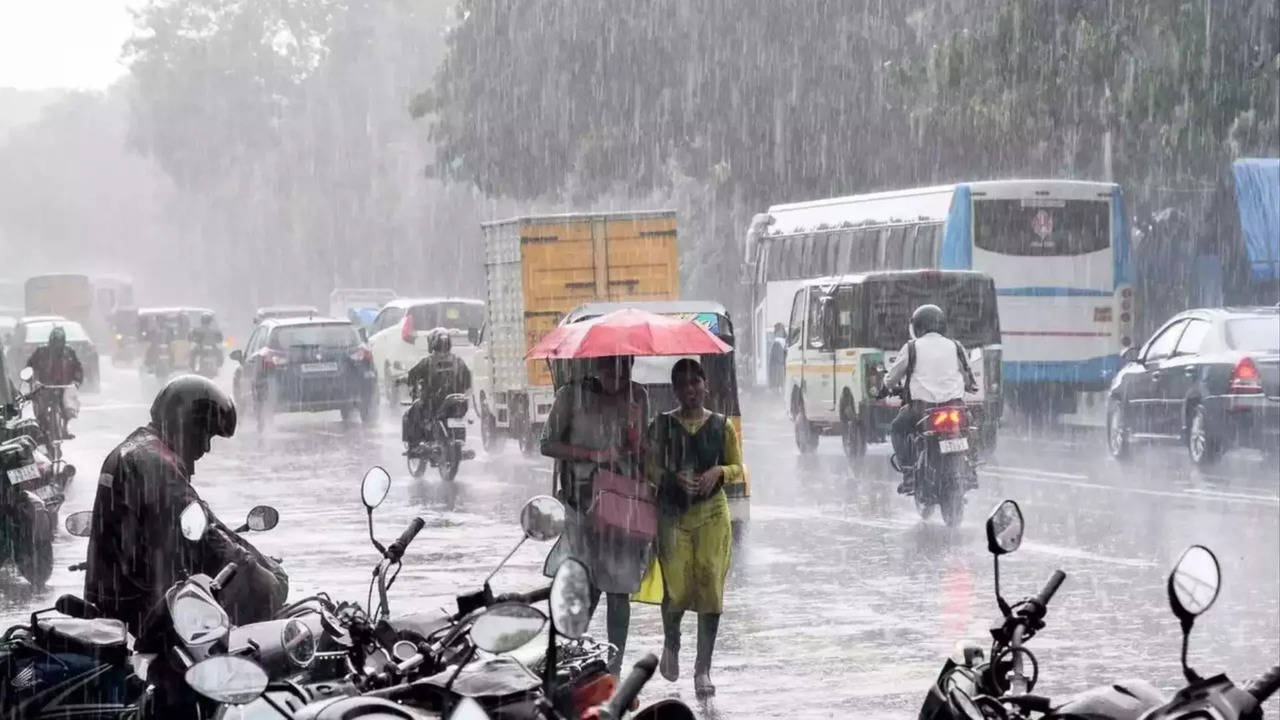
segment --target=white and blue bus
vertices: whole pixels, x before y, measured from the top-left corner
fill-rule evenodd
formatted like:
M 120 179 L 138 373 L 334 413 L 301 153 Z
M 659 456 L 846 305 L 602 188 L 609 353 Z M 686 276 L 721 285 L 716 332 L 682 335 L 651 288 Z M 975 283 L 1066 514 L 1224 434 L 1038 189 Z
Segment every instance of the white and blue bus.
M 745 241 L 751 293 L 751 351 L 757 385 L 767 382 L 769 347 L 776 326 L 787 326 L 794 292 L 806 279 L 876 270 L 915 269 L 977 270 L 993 278 L 998 292 L 1005 393 L 1020 409 L 1075 413 L 1077 393 L 1104 390 L 1119 366 L 1120 353 L 1133 343 L 1133 299 L 1128 230 L 1120 187 L 1113 183 L 1057 180 L 1005 180 L 962 183 L 777 205 L 754 218 Z

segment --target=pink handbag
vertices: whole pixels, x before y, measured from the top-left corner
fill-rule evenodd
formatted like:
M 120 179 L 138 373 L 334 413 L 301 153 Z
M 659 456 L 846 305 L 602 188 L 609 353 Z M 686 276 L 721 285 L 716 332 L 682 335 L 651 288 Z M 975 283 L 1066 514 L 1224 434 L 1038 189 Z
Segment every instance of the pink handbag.
M 604 534 L 623 534 L 633 539 L 652 541 L 657 537 L 657 509 L 652 488 L 647 482 L 601 468 L 593 474 L 593 499 L 590 511 L 596 532 Z

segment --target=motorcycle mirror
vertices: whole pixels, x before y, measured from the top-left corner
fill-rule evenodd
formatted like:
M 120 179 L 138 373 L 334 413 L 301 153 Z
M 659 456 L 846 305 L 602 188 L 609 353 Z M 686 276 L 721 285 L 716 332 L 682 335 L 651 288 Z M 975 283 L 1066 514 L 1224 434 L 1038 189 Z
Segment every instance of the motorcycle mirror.
M 1020 546 L 1024 529 L 1024 520 L 1019 506 L 1015 501 L 1006 499 L 995 507 L 988 518 L 986 525 L 986 532 L 989 552 L 998 556 L 1016 551 Z
M 34 377 L 34 369 L 28 366 L 21 369 L 19 373 L 19 379 L 23 382 L 30 382 Z
M 1208 610 L 1216 600 L 1220 585 L 1220 566 L 1213 552 L 1201 545 L 1191 545 L 1182 555 L 1168 578 L 1167 591 L 1171 609 L 1181 622 L 1182 638 L 1180 658 L 1185 678 L 1191 683 L 1200 682 L 1200 676 L 1187 664 L 1187 653 L 1190 633 L 1196 616 Z
M 186 671 L 184 678 L 187 684 L 202 695 L 216 702 L 233 705 L 242 705 L 253 701 L 264 693 L 268 684 L 268 675 L 258 664 L 246 658 L 234 655 L 215 655 L 197 663 Z
M 449 716 L 449 720 L 491 720 L 486 712 L 480 704 L 472 698 L 464 697 Z
M 374 466 L 367 471 L 362 481 L 361 492 L 362 501 L 369 513 L 383 502 L 389 490 L 391 479 L 387 471 L 379 466 Z
M 539 541 L 548 541 L 556 539 L 562 534 L 565 523 L 565 511 L 563 505 L 553 497 L 542 495 L 530 499 L 522 509 L 520 518 L 521 526 L 527 538 Z
M 77 537 L 89 537 L 91 528 L 93 515 L 92 511 L 80 511 L 67 516 L 64 522 L 64 526 L 68 534 Z
M 530 642 L 541 633 L 547 622 L 547 616 L 537 609 L 521 603 L 502 603 L 491 607 L 476 618 L 471 627 L 470 636 L 474 645 L 481 650 L 495 654 L 510 652 Z
M 260 505 L 251 509 L 248 514 L 246 520 L 246 525 L 248 530 L 261 532 L 271 530 L 278 524 L 279 518 L 279 512 L 273 507 L 265 505 Z
M 551 587 L 549 601 L 553 626 L 558 633 L 571 639 L 578 639 L 587 632 L 591 615 L 591 589 L 588 571 L 581 562 L 573 558 L 566 558 L 555 573 Z
M 182 512 L 179 519 L 181 532 L 184 538 L 194 542 L 200 540 L 206 532 L 208 525 L 208 519 L 203 507 L 197 502 L 191 502 Z

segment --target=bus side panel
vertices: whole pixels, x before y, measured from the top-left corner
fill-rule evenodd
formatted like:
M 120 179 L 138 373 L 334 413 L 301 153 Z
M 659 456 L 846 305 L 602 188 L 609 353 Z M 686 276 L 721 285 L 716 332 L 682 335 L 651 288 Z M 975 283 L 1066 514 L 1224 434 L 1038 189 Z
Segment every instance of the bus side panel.
M 973 268 L 973 219 L 971 193 L 968 185 L 957 185 L 952 198 L 952 203 L 945 223 L 942 246 L 939 255 L 939 265 L 940 269 L 968 270 Z

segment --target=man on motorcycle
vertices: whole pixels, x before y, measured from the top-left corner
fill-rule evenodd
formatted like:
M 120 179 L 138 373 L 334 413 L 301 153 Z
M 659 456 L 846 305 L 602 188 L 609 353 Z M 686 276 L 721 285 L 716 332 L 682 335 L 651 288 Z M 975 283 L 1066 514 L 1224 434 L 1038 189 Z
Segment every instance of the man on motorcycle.
M 236 412 L 232 399 L 208 379 L 187 374 L 173 379 L 156 395 L 151 408 L 151 423 L 134 431 L 108 455 L 102 467 L 94 503 L 83 598 L 95 604 L 105 616 L 122 620 L 134 636 L 139 638 L 147 612 L 160 603 L 173 583 L 195 572 L 213 576 L 233 561 L 239 566 L 219 598 L 235 625 L 267 620 L 285 603 L 289 580 L 280 567 L 216 519 L 206 506 L 210 528 L 199 541 L 187 541 L 180 532 L 179 514 L 192 502 L 202 502 L 190 481 L 196 462 L 209 450 L 212 436 L 232 437 L 236 426 Z M 134 648 L 141 652 L 156 652 L 156 648 Z
M 172 343 L 178 338 L 175 329 L 161 316 L 156 316 L 152 321 L 149 328 L 142 332 L 147 344 L 143 360 L 144 369 L 155 373 L 162 349 L 167 350 L 171 363 L 172 353 Z
M 913 474 L 906 469 L 914 465 L 914 458 L 910 457 L 910 435 L 923 416 L 932 408 L 940 405 L 963 404 L 963 393 L 977 391 L 976 381 L 968 364 L 963 346 L 958 342 L 946 337 L 946 315 L 936 304 L 920 305 L 913 313 L 910 322 L 910 340 L 902 349 L 885 377 L 884 385 L 887 390 L 903 382 L 904 388 L 901 410 L 891 425 L 892 444 L 899 466 L 904 469 L 902 482 L 896 490 L 901 494 L 911 494 L 913 490 Z
M 36 379 L 40 384 L 48 386 L 74 385 L 78 387 L 82 384 L 84 377 L 83 367 L 74 350 L 67 345 L 65 330 L 61 327 L 54 327 L 50 332 L 46 345 L 37 348 L 28 359 L 27 366 L 32 368 Z M 50 427 L 53 398 L 46 402 L 37 402 L 32 405 L 39 424 L 44 428 Z M 56 402 L 62 402 L 61 390 L 56 395 Z M 75 437 L 68 431 L 64 437 L 69 440 Z
M 427 440 L 425 433 L 428 421 L 433 419 L 447 396 L 456 393 L 468 393 L 471 388 L 471 372 L 465 363 L 451 352 L 451 337 L 445 328 L 436 328 L 428 333 L 428 347 L 430 354 L 421 360 L 409 370 L 406 381 L 410 386 L 414 402 L 404 416 L 402 422 L 402 439 L 411 447 Z
M 193 370 L 197 369 L 198 358 L 205 352 L 213 353 L 216 359 L 216 366 L 221 367 L 223 363 L 221 348 L 223 341 L 223 334 L 214 324 L 214 314 L 207 312 L 201 314 L 199 327 L 193 328 L 188 335 L 192 345 L 192 350 L 190 354 L 190 366 Z

